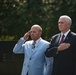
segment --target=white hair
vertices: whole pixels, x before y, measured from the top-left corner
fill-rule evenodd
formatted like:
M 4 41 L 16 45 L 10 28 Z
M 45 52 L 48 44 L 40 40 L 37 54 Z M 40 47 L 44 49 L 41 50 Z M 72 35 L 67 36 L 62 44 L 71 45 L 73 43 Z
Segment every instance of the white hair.
M 66 21 L 71 25 L 72 24 L 72 20 L 69 16 L 65 15 L 61 15 L 63 16 L 60 16 L 60 18 L 65 18 Z

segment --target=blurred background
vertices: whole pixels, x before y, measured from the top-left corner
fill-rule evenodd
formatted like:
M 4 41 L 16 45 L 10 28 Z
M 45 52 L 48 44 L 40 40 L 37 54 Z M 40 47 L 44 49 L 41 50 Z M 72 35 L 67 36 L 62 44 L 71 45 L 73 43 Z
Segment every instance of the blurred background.
M 43 29 L 42 39 L 43 37 L 44 39 L 49 41 L 53 35 L 59 32 L 58 27 L 58 20 L 61 15 L 67 15 L 71 17 L 72 19 L 72 23 L 73 21 L 71 28 L 72 31 L 76 32 L 76 0 L 47 0 L 0 0 L 0 75 L 4 75 L 8 74 L 9 75 L 20 75 L 21 73 L 22 66 L 23 60 L 23 56 L 22 54 L 18 55 L 17 54 L 15 55 L 12 51 L 13 48 L 15 44 L 18 40 L 21 37 L 28 31 L 33 24 L 39 24 Z

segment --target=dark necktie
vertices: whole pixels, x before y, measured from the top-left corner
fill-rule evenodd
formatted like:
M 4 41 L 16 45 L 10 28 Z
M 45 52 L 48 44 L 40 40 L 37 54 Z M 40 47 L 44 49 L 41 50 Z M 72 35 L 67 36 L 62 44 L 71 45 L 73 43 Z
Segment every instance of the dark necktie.
M 63 34 L 59 44 L 63 43 L 64 39 L 65 35 L 64 37 L 64 34 Z
M 33 42 L 32 45 L 32 49 L 36 48 L 35 47 L 36 42 Z

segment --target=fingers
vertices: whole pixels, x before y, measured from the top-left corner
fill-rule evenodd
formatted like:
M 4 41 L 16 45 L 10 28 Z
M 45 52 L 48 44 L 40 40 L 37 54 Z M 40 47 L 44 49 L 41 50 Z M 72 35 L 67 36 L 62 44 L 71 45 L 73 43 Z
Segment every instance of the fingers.
M 70 47 L 70 43 L 63 43 L 58 46 L 58 51 L 62 51 Z
M 30 29 L 28 32 L 24 34 L 23 38 L 26 40 L 29 38 L 30 34 Z
M 63 43 L 59 46 L 66 48 L 70 47 L 70 44 L 68 43 Z
M 66 48 L 69 48 L 70 46 L 70 44 L 69 43 L 65 43 Z

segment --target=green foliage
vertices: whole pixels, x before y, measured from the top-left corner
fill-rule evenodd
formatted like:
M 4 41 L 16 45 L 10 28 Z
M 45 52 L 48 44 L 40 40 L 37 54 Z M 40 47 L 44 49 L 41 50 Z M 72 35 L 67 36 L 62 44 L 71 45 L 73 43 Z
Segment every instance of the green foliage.
M 13 38 L 11 40 L 17 40 L 27 32 L 33 24 L 38 24 L 43 28 L 43 32 L 42 37 L 45 39 L 50 40 L 52 35 L 53 35 L 59 32 L 57 25 L 58 18 L 62 15 L 67 14 L 65 15 L 69 15 L 72 18 L 73 22 L 71 30 L 72 29 L 75 33 L 76 31 L 75 26 L 76 28 L 75 19 L 76 12 L 75 8 L 76 6 L 76 2 L 75 0 L 71 1 L 73 0 L 0 0 L 0 34 L 1 40 L 6 40 L 6 37 L 8 41 L 9 39 L 10 41 L 11 36 L 13 36 Z M 9 36 L 7 37 L 5 36 Z
M 7 36 L 3 35 L 0 37 L 0 41 L 5 40 L 5 41 L 8 40 L 14 40 L 15 37 L 14 36 L 10 36 L 6 35 Z

